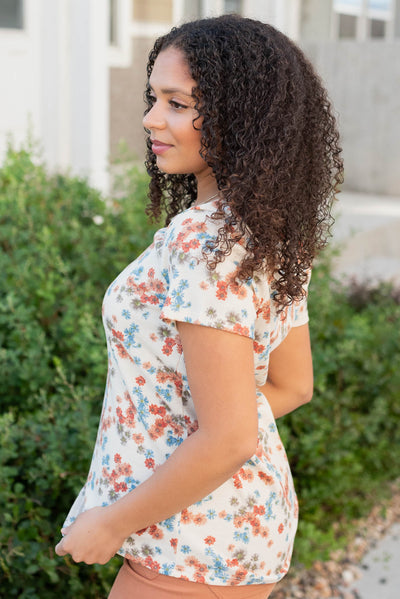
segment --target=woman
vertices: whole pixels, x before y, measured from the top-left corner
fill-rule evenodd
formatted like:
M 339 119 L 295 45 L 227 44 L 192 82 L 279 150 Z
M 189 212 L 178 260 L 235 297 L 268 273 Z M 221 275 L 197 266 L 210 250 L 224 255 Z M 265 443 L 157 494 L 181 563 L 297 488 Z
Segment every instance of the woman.
M 306 300 L 310 269 L 317 251 L 323 247 L 328 233 L 332 199 L 342 174 L 338 137 L 326 92 L 302 52 L 287 38 L 269 25 L 231 15 L 185 24 L 157 40 L 149 58 L 144 126 L 148 134 L 147 168 L 151 177 L 149 213 L 156 218 L 166 213 L 166 227 L 156 232 L 153 244 L 118 276 L 106 293 L 102 310 L 109 352 L 108 378 L 100 425 L 89 476 L 66 521 L 56 553 L 89 563 L 106 563 L 116 552 L 126 557 L 109 598 L 136 597 L 266 597 L 288 570 L 297 523 L 297 502 L 289 467 L 274 420 L 310 400 L 312 393 L 312 368 Z

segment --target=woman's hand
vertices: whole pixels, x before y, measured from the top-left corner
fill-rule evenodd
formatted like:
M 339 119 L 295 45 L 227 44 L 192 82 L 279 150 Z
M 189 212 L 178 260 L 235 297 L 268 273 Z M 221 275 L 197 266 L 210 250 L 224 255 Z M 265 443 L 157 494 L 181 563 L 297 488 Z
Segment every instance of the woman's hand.
M 91 564 L 95 563 L 104 564 L 109 561 L 123 544 L 124 539 L 117 536 L 107 507 L 96 507 L 86 511 L 79 515 L 72 525 L 60 531 L 65 535 L 57 545 L 55 549 L 57 555 L 62 556 L 69 554 L 75 562 L 84 562 L 87 564 Z

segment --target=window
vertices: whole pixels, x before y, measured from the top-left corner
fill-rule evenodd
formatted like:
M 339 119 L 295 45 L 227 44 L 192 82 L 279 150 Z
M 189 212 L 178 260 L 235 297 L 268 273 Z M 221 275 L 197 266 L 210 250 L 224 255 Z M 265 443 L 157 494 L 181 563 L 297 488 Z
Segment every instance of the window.
M 386 22 L 382 20 L 374 19 L 370 19 L 369 23 L 370 27 L 370 37 L 373 38 L 383 38 L 385 37 L 386 29 Z
M 355 39 L 362 40 L 374 38 L 383 39 L 390 37 L 391 33 L 396 27 L 395 7 L 400 5 L 400 0 L 334 0 L 333 2 L 335 35 L 340 39 Z
M 357 31 L 357 17 L 353 15 L 343 14 L 339 14 L 339 24 L 338 35 L 339 39 L 355 39 Z
M 162 22 L 171 23 L 173 18 L 173 0 L 150 0 L 134 0 L 133 5 L 133 14 L 134 20 L 148 22 Z
M 17 29 L 23 29 L 23 0 L 0 0 L 0 28 Z
M 109 24 L 109 41 L 110 45 L 118 45 L 118 0 L 109 0 L 109 15 L 110 19 Z
M 242 4 L 241 0 L 224 0 L 224 13 L 227 14 L 232 13 L 241 14 L 242 8 Z

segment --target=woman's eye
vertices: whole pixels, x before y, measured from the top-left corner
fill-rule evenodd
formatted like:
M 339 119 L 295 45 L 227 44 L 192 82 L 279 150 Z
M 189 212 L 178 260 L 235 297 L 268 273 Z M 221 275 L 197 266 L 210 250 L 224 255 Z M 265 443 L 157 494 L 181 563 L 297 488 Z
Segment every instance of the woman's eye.
M 170 104 L 173 108 L 178 109 L 183 109 L 187 108 L 187 106 L 173 100 L 170 100 Z

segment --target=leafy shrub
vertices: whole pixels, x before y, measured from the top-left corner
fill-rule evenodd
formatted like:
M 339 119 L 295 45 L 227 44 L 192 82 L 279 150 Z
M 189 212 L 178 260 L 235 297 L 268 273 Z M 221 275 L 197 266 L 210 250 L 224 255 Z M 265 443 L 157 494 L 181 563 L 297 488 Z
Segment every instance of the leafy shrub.
M 54 549 L 64 517 L 86 477 L 95 438 L 105 381 L 107 358 L 100 313 L 102 297 L 112 279 L 151 242 L 154 229 L 147 223 L 143 208 L 147 191 L 147 177 L 134 168 L 119 182 L 118 199 L 104 201 L 84 180 L 58 175 L 50 176 L 41 164 L 36 164 L 28 151 L 10 149 L 0 175 L 0 356 L 2 373 L 0 431 L 0 512 L 3 518 L 0 530 L 0 587 L 6 597 L 50 599 L 58 595 L 91 599 L 105 596 L 121 560 L 115 558 L 106 566 L 87 566 L 54 556 Z M 315 392 L 313 402 L 278 422 L 292 465 L 300 501 L 301 517 L 296 553 L 298 561 L 308 562 L 340 543 L 341 523 L 365 513 L 375 492 L 395 476 L 400 457 L 399 408 L 400 371 L 399 298 L 383 286 L 372 290 L 353 286 L 350 290 L 332 284 L 328 261 L 315 269 L 311 288 L 310 309 L 315 376 Z
M 0 355 L 2 378 L 0 393 L 0 432 L 2 441 L 0 452 L 0 511 L 3 523 L 1 527 L 0 587 L 9 597 L 32 598 L 54 597 L 59 591 L 68 597 L 103 597 L 119 562 L 118 557 L 106 568 L 84 566 L 55 557 L 53 548 L 59 537 L 60 526 L 86 475 L 94 443 L 104 389 L 107 363 L 106 347 L 101 319 L 101 302 L 106 289 L 115 276 L 151 242 L 154 228 L 148 225 L 144 212 L 147 192 L 147 177 L 133 168 L 124 180 L 119 179 L 118 200 L 106 201 L 83 180 L 59 175 L 50 176 L 41 164 L 35 164 L 29 152 L 10 149 L 0 174 Z
M 399 477 L 400 449 L 400 312 L 399 292 L 384 283 L 375 287 L 355 281 L 347 285 L 332 283 L 328 258 L 314 272 L 310 289 L 310 328 L 313 350 L 314 374 L 314 396 L 311 403 L 281 420 L 279 427 L 286 446 L 300 500 L 300 521 L 295 554 L 299 561 L 309 563 L 314 559 L 321 559 L 348 537 L 349 522 L 366 514 L 387 488 L 386 482 Z

